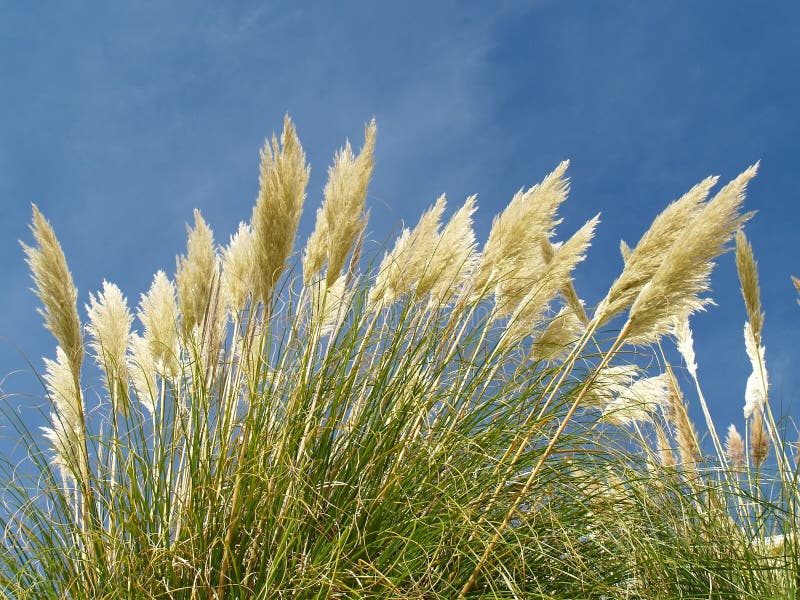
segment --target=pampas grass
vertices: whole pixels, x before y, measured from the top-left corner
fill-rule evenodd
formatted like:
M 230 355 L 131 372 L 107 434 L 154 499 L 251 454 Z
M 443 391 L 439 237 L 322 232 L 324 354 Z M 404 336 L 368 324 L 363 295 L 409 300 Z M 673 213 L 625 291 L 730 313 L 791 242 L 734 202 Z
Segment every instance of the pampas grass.
M 375 158 L 376 124 L 367 124 L 363 149 L 355 156 L 348 143 L 334 156 L 315 226 L 299 261 L 292 261 L 309 172 L 295 127 L 287 116 L 280 141 L 274 136 L 262 152 L 260 185 L 252 217 L 220 248 L 198 211 L 173 278 L 159 270 L 133 316 L 120 289 L 107 282 L 88 296 L 86 338 L 82 336 L 74 285 L 53 229 L 34 206 L 32 246 L 24 246 L 47 327 L 57 339 L 56 353 L 43 364 L 49 426 L 33 431 L 10 410 L 6 419 L 30 450 L 23 465 L 4 462 L 0 586 L 9 598 L 542 598 L 789 597 L 798 592 L 796 467 L 787 460 L 785 437 L 770 410 L 755 259 L 740 228 L 750 215 L 742 212 L 745 187 L 756 171 L 749 169 L 707 201 L 717 179 L 707 178 L 662 212 L 633 249 L 622 243 L 621 274 L 588 314 L 571 274 L 584 258 L 600 219 L 594 218 L 560 243 L 558 208 L 569 196 L 566 161 L 535 186 L 519 192 L 496 219 L 481 252 L 472 227 L 478 201 L 473 195 L 451 213 L 443 195 L 380 259 L 363 254 L 367 192 Z M 706 305 L 709 273 L 734 236 L 747 316 L 744 345 L 755 373 L 745 391 L 745 437 L 732 424 L 722 444 L 703 395 L 688 315 Z M 80 370 L 86 349 L 98 364 L 103 386 L 94 386 Z M 703 431 L 692 422 L 688 407 L 697 396 L 707 421 Z M 625 310 L 629 315 L 610 337 L 607 328 Z M 684 366 L 669 361 L 672 343 Z M 686 371 L 695 394 L 685 395 Z

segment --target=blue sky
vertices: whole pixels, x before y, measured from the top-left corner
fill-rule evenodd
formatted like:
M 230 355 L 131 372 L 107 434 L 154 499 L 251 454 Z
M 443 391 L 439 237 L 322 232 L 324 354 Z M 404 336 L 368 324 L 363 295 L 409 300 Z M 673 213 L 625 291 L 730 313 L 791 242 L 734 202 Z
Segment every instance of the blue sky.
M 199 207 L 222 242 L 249 213 L 257 190 L 258 151 L 265 137 L 281 127 L 284 112 L 292 115 L 313 169 L 301 234 L 309 233 L 332 155 L 347 137 L 360 146 L 364 122 L 375 116 L 379 127 L 375 172 L 368 201 L 372 211 L 371 236 L 378 246 L 404 221 L 411 222 L 443 192 L 453 206 L 478 193 L 477 232 L 483 240 L 494 216 L 520 187 L 534 184 L 564 158 L 571 158 L 572 193 L 563 211 L 565 236 L 600 210 L 603 219 L 587 261 L 577 271 L 577 288 L 590 305 L 597 302 L 622 266 L 617 247 L 621 237 L 633 244 L 663 207 L 709 173 L 729 179 L 760 158 L 763 165 L 750 190 L 746 208 L 759 212 L 746 228 L 759 261 L 773 404 L 779 412 L 797 415 L 800 313 L 789 276 L 800 271 L 797 254 L 800 213 L 795 165 L 800 154 L 800 35 L 800 4 L 793 2 L 417 2 L 380 3 L 206 2 L 25 3 L 0 0 L 0 265 L 5 291 L 0 297 L 0 370 L 4 392 L 40 392 L 24 356 L 41 369 L 41 357 L 54 355 L 54 341 L 43 328 L 18 239 L 29 240 L 30 203 L 36 202 L 54 225 L 65 250 L 83 303 L 105 278 L 118 283 L 133 304 L 158 268 L 173 272 L 175 254 L 184 251 L 186 222 Z M 731 254 L 722 259 L 713 279 L 715 307 L 693 319 L 701 380 L 718 426 L 740 421 L 748 367 L 741 336 L 744 314 Z

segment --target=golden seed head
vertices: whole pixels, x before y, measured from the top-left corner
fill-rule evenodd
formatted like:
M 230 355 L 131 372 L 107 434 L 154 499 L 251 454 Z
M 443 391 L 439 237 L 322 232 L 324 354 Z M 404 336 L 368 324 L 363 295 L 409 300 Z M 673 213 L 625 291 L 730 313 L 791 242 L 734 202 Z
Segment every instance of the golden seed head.
M 228 246 L 222 250 L 222 294 L 225 304 L 232 315 L 238 315 L 244 308 L 253 291 L 253 279 L 255 259 L 253 231 L 248 224 L 241 222 L 236 233 L 232 235 Z
M 530 289 L 514 310 L 504 333 L 502 344 L 506 347 L 513 345 L 532 333 L 537 325 L 544 319 L 543 314 L 560 290 L 564 288 L 571 281 L 570 274 L 577 264 L 584 260 L 586 251 L 589 246 L 599 219 L 599 215 L 589 221 L 566 242 L 556 248 L 552 256 L 538 276 L 532 279 Z M 496 314 L 501 315 L 506 307 L 500 305 Z
M 75 377 L 79 375 L 84 353 L 80 322 L 77 311 L 77 292 L 62 249 L 52 227 L 39 210 L 37 206 L 33 205 L 33 217 L 31 229 L 37 245 L 33 246 L 22 244 L 35 286 L 37 295 L 44 305 L 39 311 L 45 317 L 45 327 L 53 334 L 66 356 Z
M 726 457 L 735 468 L 740 469 L 745 466 L 745 455 L 744 442 L 742 437 L 735 426 L 731 424 L 728 429 L 725 443 Z
M 166 376 L 173 376 L 178 373 L 180 349 L 178 330 L 178 308 L 175 297 L 176 293 L 175 286 L 160 269 L 155 275 L 149 291 L 141 297 L 139 309 L 137 314 L 145 329 L 144 334 L 160 373 Z
M 136 396 L 141 404 L 152 417 L 155 413 L 158 394 L 158 384 L 156 378 L 157 366 L 148 341 L 137 333 L 133 333 L 129 338 L 128 369 Z
M 369 304 L 374 309 L 391 304 L 413 289 L 430 267 L 432 257 L 437 245 L 441 218 L 446 204 L 445 196 L 441 195 L 435 204 L 423 214 L 413 230 L 404 229 L 391 251 L 385 255 L 379 267 L 375 282 L 369 294 Z
M 472 216 L 475 211 L 476 195 L 468 198 L 464 204 L 451 218 L 438 237 L 430 261 L 417 285 L 416 294 L 419 299 L 426 294 L 430 294 L 430 306 L 441 307 L 457 295 L 474 271 L 477 261 L 475 236 L 472 226 Z
M 693 346 L 693 337 L 688 316 L 674 320 L 672 332 L 676 340 L 677 348 L 683 359 L 686 365 L 687 370 L 693 377 L 697 377 L 697 370 L 696 357 Z
M 702 208 L 702 204 L 710 190 L 717 181 L 717 177 L 709 177 L 696 185 L 680 198 L 672 203 L 656 217 L 648 230 L 632 251 L 625 243 L 621 243 L 621 251 L 625 264 L 624 270 L 611 287 L 606 298 L 606 302 L 602 304 L 603 314 L 598 313 L 601 324 L 607 322 L 617 314 L 631 305 L 645 284 L 651 279 L 664 260 L 664 256 L 685 228 Z
M 757 264 L 754 258 L 752 247 L 744 234 L 743 230 L 739 230 L 736 235 L 736 263 L 742 291 L 748 317 L 756 342 L 760 343 L 761 335 L 764 319 L 764 314 L 761 309 L 760 292 L 758 278 Z
M 284 270 L 286 261 L 292 252 L 296 232 L 306 195 L 306 187 L 310 172 L 305 156 L 294 126 L 287 115 L 284 121 L 284 129 L 279 143 L 274 134 L 271 143 L 266 143 L 261 153 L 261 164 L 259 194 L 251 219 L 254 238 L 255 265 L 254 288 L 255 300 L 268 303 L 277 282 Z
M 539 184 L 525 191 L 520 190 L 502 213 L 495 218 L 488 238 L 480 257 L 474 283 L 475 291 L 480 297 L 486 289 L 494 291 L 497 298 L 496 302 L 499 314 L 511 314 L 532 288 L 532 281 L 540 275 L 545 263 L 541 254 L 540 239 L 552 239 L 554 228 L 561 222 L 557 217 L 557 209 L 566 199 L 569 188 L 569 181 L 564 175 L 570 162 L 564 161 Z
M 551 318 L 545 330 L 535 340 L 531 349 L 530 358 L 534 360 L 557 361 L 564 358 L 569 352 L 572 346 L 581 336 L 585 329 L 584 324 L 570 307 L 563 307 L 558 314 Z
M 651 422 L 654 414 L 657 409 L 667 404 L 669 395 L 669 384 L 666 373 L 653 377 L 638 379 L 628 386 L 622 385 L 613 390 L 614 396 L 606 404 L 603 410 L 603 420 L 619 426 L 640 422 Z
M 187 249 L 187 255 L 176 258 L 177 268 L 175 279 L 177 286 L 178 302 L 182 329 L 185 335 L 190 335 L 195 326 L 202 326 L 206 312 L 209 306 L 212 283 L 217 275 L 217 259 L 214 247 L 213 233 L 202 217 L 199 210 L 194 210 L 195 228 L 187 227 L 188 236 Z
M 327 232 L 327 266 L 326 283 L 331 287 L 341 274 L 346 260 L 352 249 L 357 237 L 364 226 L 364 208 L 368 186 L 374 166 L 374 151 L 376 130 L 374 118 L 365 128 L 365 142 L 358 156 L 354 157 L 349 143 L 335 155 L 334 164 L 329 170 L 329 178 L 324 190 L 324 202 L 322 208 L 323 222 L 317 226 Z M 317 237 L 322 238 L 322 230 Z
M 768 377 L 765 360 L 765 346 L 757 344 L 750 322 L 746 322 L 744 328 L 745 349 L 751 364 L 752 371 L 747 381 L 745 395 L 744 416 L 746 420 L 756 411 L 761 410 L 768 400 Z
M 127 301 L 118 286 L 103 280 L 103 290 L 96 298 L 90 293 L 90 302 L 86 307 L 89 318 L 87 329 L 90 338 L 89 345 L 97 362 L 105 372 L 114 410 L 127 414 L 128 405 L 127 400 L 128 377 L 126 357 L 133 318 L 128 308 Z
M 706 305 L 710 301 L 697 295 L 708 290 L 710 274 L 714 264 L 713 260 L 726 250 L 726 245 L 734 233 L 750 217 L 740 212 L 747 183 L 756 175 L 757 165 L 748 169 L 719 191 L 708 203 L 703 206 L 675 239 L 652 278 L 641 288 L 630 310 L 627 341 L 636 344 L 652 343 L 668 332 L 675 319 L 682 319 Z M 626 265 L 626 270 L 634 265 L 634 254 Z

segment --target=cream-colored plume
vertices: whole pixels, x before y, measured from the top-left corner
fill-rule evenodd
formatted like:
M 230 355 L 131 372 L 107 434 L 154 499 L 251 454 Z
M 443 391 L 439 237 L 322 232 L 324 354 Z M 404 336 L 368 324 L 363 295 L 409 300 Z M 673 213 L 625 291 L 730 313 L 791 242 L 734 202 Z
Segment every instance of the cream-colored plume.
M 544 266 L 542 272 L 530 282 L 532 287 L 518 305 L 509 321 L 501 343 L 507 348 L 533 333 L 534 329 L 543 319 L 543 314 L 557 294 L 570 280 L 570 275 L 575 266 L 584 259 L 586 250 L 589 246 L 599 219 L 599 215 L 589 221 L 566 242 L 557 248 L 549 262 Z M 496 314 L 501 314 L 505 311 L 501 305 Z
M 155 275 L 149 291 L 141 297 L 138 313 L 139 318 L 145 328 L 144 335 L 157 366 L 160 374 L 167 376 L 174 376 L 178 373 L 180 348 L 178 332 L 178 308 L 175 297 L 176 293 L 175 287 L 163 271 L 159 270 Z
M 652 343 L 667 332 L 676 318 L 680 319 L 700 309 L 710 301 L 698 298 L 698 294 L 708 290 L 710 273 L 714 265 L 713 260 L 725 251 L 727 243 L 735 232 L 750 217 L 740 213 L 747 184 L 756 174 L 758 165 L 753 165 L 717 193 L 695 216 L 675 239 L 652 278 L 642 287 L 631 308 L 627 328 L 627 342 L 641 344 Z M 633 254 L 624 269 L 633 268 L 635 263 Z
M 699 212 L 710 190 L 717 181 L 717 177 L 709 177 L 693 187 L 683 196 L 669 205 L 665 210 L 656 217 L 650 227 L 633 250 L 621 242 L 621 251 L 626 266 L 618 279 L 612 285 L 607 296 L 607 303 L 600 303 L 604 310 L 599 316 L 601 325 L 631 305 L 643 287 L 654 275 L 664 260 L 666 254 L 687 226 Z
M 697 377 L 697 370 L 696 357 L 693 346 L 693 336 L 688 316 L 674 320 L 672 333 L 676 339 L 677 348 L 683 359 L 686 365 L 687 370 L 693 377 Z
M 535 339 L 531 349 L 530 358 L 534 360 L 557 361 L 563 359 L 569 352 L 572 346 L 581 336 L 585 330 L 584 325 L 572 309 L 568 307 L 563 307 L 558 314 L 551 318 L 544 332 Z
M 252 216 L 255 259 L 254 290 L 255 300 L 268 304 L 275 286 L 285 268 L 285 264 L 292 251 L 297 228 L 306 194 L 306 187 L 310 172 L 294 126 L 287 115 L 284 121 L 284 129 L 279 143 L 274 134 L 270 145 L 266 143 L 261 153 L 261 165 L 259 195 Z
M 126 357 L 133 318 L 128 308 L 127 301 L 118 286 L 103 280 L 103 290 L 96 298 L 90 293 L 90 302 L 86 307 L 89 318 L 86 330 L 90 337 L 89 346 L 97 362 L 105 372 L 113 408 L 117 412 L 128 413 L 128 378 Z
M 158 382 L 156 378 L 157 366 L 149 345 L 146 339 L 137 333 L 133 333 L 129 338 L 128 369 L 137 399 L 152 417 L 156 411 L 157 400 L 159 396 Z
M 598 374 L 587 391 L 584 397 L 584 401 L 587 406 L 602 408 L 617 395 L 623 393 L 636 379 L 639 373 L 639 368 L 634 364 L 618 365 L 603 368 Z
M 425 268 L 416 288 L 416 296 L 421 299 L 425 294 L 430 294 L 430 304 L 434 307 L 441 307 L 453 298 L 461 289 L 473 272 L 477 261 L 475 236 L 472 226 L 472 216 L 476 209 L 476 195 L 468 198 L 463 205 L 451 218 L 439 235 L 429 263 Z
M 768 399 L 768 378 L 765 360 L 765 346 L 757 344 L 750 322 L 746 322 L 744 328 L 745 349 L 751 364 L 752 371 L 747 381 L 745 395 L 744 416 L 747 420 L 756 410 L 762 410 Z
M 209 293 L 208 305 L 202 322 L 192 332 L 195 347 L 199 350 L 200 365 L 204 374 L 206 385 L 210 385 L 218 366 L 218 360 L 221 354 L 228 323 L 228 310 L 222 294 L 222 284 L 220 270 L 220 260 L 216 257 Z
M 57 346 L 56 360 L 45 359 L 45 372 L 43 378 L 49 395 L 55 409 L 51 415 L 51 425 L 47 433 L 57 455 L 54 464 L 63 467 L 75 474 L 77 469 L 83 469 L 83 464 L 80 459 L 83 443 L 82 437 L 84 429 L 82 421 L 83 409 L 81 392 L 76 386 L 76 382 L 68 356 L 62 348 Z
M 70 465 L 74 465 L 77 459 L 76 439 L 74 433 L 70 433 L 65 430 L 56 413 L 50 413 L 50 421 L 53 427 L 40 427 L 44 438 L 49 441 L 53 450 L 53 455 L 50 460 L 50 464 L 57 469 L 64 482 L 68 485 L 77 481 Z
M 335 156 L 333 165 L 328 172 L 328 180 L 324 189 L 324 201 L 321 209 L 317 214 L 317 223 L 308 243 L 304 259 L 304 280 L 307 286 L 323 267 L 323 262 L 327 260 L 326 285 L 331 287 L 341 274 L 346 260 L 360 232 L 364 227 L 364 208 L 368 185 L 373 171 L 376 127 L 374 119 L 365 128 L 365 141 L 359 155 L 355 157 L 348 142 Z
M 413 230 L 404 229 L 391 252 L 385 255 L 379 267 L 375 282 L 369 293 L 369 305 L 374 309 L 391 304 L 413 289 L 414 285 L 423 277 L 430 264 L 438 242 L 440 221 L 446 205 L 445 196 L 442 195 L 431 208 L 424 213 Z
M 53 334 L 66 356 L 75 378 L 78 378 L 84 353 L 80 323 L 77 311 L 77 292 L 63 252 L 52 227 L 34 204 L 31 228 L 36 243 L 34 247 L 22 243 L 36 288 L 36 292 L 45 307 L 39 311 L 45 319 L 45 326 Z
M 177 268 L 175 279 L 177 285 L 178 301 L 182 331 L 187 335 L 191 334 L 195 326 L 202 327 L 210 300 L 212 283 L 217 275 L 217 259 L 214 247 L 213 233 L 202 217 L 199 210 L 194 210 L 195 228 L 188 227 L 187 255 L 176 258 Z
M 236 316 L 243 310 L 252 291 L 255 258 L 252 228 L 247 224 L 241 221 L 237 232 L 231 236 L 229 245 L 222 250 L 222 294 L 225 304 L 232 315 Z
M 57 349 L 56 360 L 44 359 L 45 367 L 44 379 L 48 393 L 55 407 L 57 415 L 65 427 L 72 431 L 77 432 L 81 430 L 82 400 L 80 392 L 77 388 L 68 358 L 64 350 L 59 345 Z
M 624 240 L 620 240 L 620 252 L 624 263 L 627 263 L 632 253 L 632 250 Z
M 736 235 L 736 263 L 743 297 L 748 317 L 756 343 L 760 345 L 764 314 L 761 309 L 760 294 L 758 279 L 757 264 L 754 257 L 752 248 L 743 231 L 739 230 Z
M 629 386 L 622 386 L 616 389 L 616 395 L 605 404 L 602 419 L 618 426 L 630 424 L 636 422 L 650 422 L 654 414 L 658 409 L 667 405 L 669 397 L 669 382 L 666 373 L 653 377 L 638 379 Z
M 744 441 L 734 424 L 730 424 L 727 433 L 725 444 L 726 452 L 726 456 L 733 467 L 740 469 L 745 466 L 745 460 Z
M 568 179 L 564 175 L 570 162 L 564 161 L 539 184 L 526 191 L 520 190 L 501 214 L 495 218 L 478 266 L 474 283 L 476 293 L 481 296 L 485 289 L 494 290 L 496 297 L 496 304 L 499 315 L 510 314 L 519 305 L 530 291 L 534 280 L 541 274 L 545 262 L 541 255 L 540 239 L 551 239 L 555 226 L 561 221 L 556 218 L 558 207 L 567 197 L 569 185 Z

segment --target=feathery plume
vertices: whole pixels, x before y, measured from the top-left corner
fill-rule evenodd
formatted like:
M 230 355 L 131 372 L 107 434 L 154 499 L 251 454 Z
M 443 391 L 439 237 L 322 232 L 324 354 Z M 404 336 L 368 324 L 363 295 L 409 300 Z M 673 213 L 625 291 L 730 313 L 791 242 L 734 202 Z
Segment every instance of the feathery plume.
M 537 324 L 543 319 L 542 313 L 560 290 L 570 281 L 570 274 L 576 265 L 584 259 L 586 250 L 589 246 L 599 219 L 599 215 L 589 221 L 566 242 L 557 248 L 541 274 L 532 282 L 532 288 L 518 306 L 511 318 L 504 333 L 502 342 L 506 347 L 515 344 L 531 333 Z
M 103 280 L 103 290 L 96 298 L 90 292 L 90 302 L 86 307 L 89 318 L 87 329 L 90 339 L 88 346 L 92 351 L 97 362 L 105 372 L 114 411 L 127 414 L 128 410 L 127 397 L 128 379 L 126 357 L 133 318 L 128 308 L 127 301 L 118 286 Z
M 145 328 L 144 335 L 160 373 L 165 376 L 173 376 L 177 374 L 179 367 L 178 361 L 180 350 L 179 339 L 177 330 L 178 308 L 175 298 L 176 293 L 175 286 L 167 277 L 163 271 L 159 270 L 155 275 L 149 291 L 141 296 L 140 305 L 137 315 Z
M 635 422 L 650 422 L 657 409 L 666 405 L 669 397 L 669 383 L 666 373 L 653 377 L 638 379 L 629 386 L 624 386 L 617 388 L 615 397 L 606 403 L 602 416 L 604 420 L 616 425 L 621 426 Z
M 244 308 L 248 298 L 252 292 L 253 270 L 255 260 L 252 229 L 248 224 L 241 222 L 236 233 L 232 235 L 228 246 L 222 250 L 222 294 L 225 304 L 232 315 L 238 315 Z
M 177 267 L 175 279 L 177 287 L 179 310 L 181 317 L 181 326 L 184 334 L 189 335 L 195 326 L 201 326 L 209 305 L 212 282 L 216 275 L 217 260 L 214 246 L 213 233 L 202 217 L 199 210 L 195 209 L 194 213 L 195 227 L 191 228 L 187 226 L 188 237 L 187 248 L 187 255 L 182 255 L 176 259 Z
M 736 264 L 741 285 L 741 289 L 748 317 L 756 343 L 760 343 L 764 318 L 764 314 L 761 310 L 760 292 L 758 280 L 757 264 L 754 257 L 752 248 L 743 231 L 739 230 L 736 235 Z
M 21 244 L 26 255 L 26 261 L 31 271 L 37 295 L 44 305 L 43 309 L 38 309 L 45 319 L 45 326 L 54 336 L 68 359 L 73 375 L 77 380 L 83 358 L 84 350 L 81 337 L 80 322 L 77 311 L 77 292 L 62 249 L 52 227 L 36 206 L 32 205 L 33 216 L 31 228 L 36 243 L 35 247 Z
M 725 444 L 727 458 L 734 467 L 741 470 L 745 465 L 744 441 L 734 424 L 730 424 L 727 433 Z
M 526 191 L 520 190 L 501 214 L 495 218 L 477 268 L 474 284 L 476 293 L 480 295 L 485 288 L 494 289 L 499 315 L 510 314 L 521 303 L 532 287 L 532 281 L 543 271 L 544 261 L 541 255 L 540 242 L 542 238 L 551 239 L 554 228 L 561 222 L 556 217 L 558 208 L 568 195 L 569 181 L 564 175 L 570 162 L 564 161 L 539 184 Z
M 448 222 L 439 236 L 432 256 L 417 286 L 416 292 L 418 299 L 429 293 L 432 306 L 437 307 L 444 305 L 460 290 L 473 271 L 477 261 L 475 236 L 472 226 L 472 216 L 476 209 L 474 195 L 469 197 Z
M 688 316 L 674 320 L 672 333 L 676 339 L 677 348 L 683 359 L 686 365 L 687 370 L 693 377 L 697 378 L 697 369 L 696 358 L 693 346 L 693 337 Z
M 293 124 L 287 115 L 284 120 L 284 129 L 279 143 L 274 134 L 270 145 L 266 143 L 261 153 L 260 187 L 257 201 L 253 211 L 251 223 L 253 228 L 255 260 L 254 292 L 256 301 L 269 302 L 274 288 L 285 268 L 285 263 L 292 251 L 297 228 L 306 194 L 305 190 L 311 169 L 305 163 L 305 156 Z
M 697 433 L 693 423 L 690 418 L 682 393 L 673 376 L 668 379 L 669 391 L 668 401 L 665 406 L 667 417 L 674 427 L 680 461 L 686 467 L 693 467 L 701 456 L 699 446 Z
M 158 395 L 158 385 L 156 380 L 157 366 L 147 340 L 137 333 L 132 333 L 129 340 L 128 368 L 135 392 L 138 400 L 151 416 L 155 414 Z
M 575 313 L 578 318 L 584 325 L 588 325 L 589 319 L 584 307 L 584 303 L 578 296 L 571 277 L 570 277 L 560 291 L 564 299 L 567 306 Z M 540 249 L 542 258 L 546 265 L 552 258 L 557 248 L 561 246 L 561 243 L 552 243 L 548 238 L 540 238 Z
M 698 294 L 708 290 L 710 273 L 714 265 L 713 260 L 726 250 L 726 245 L 733 234 L 749 217 L 740 213 L 747 184 L 757 173 L 757 164 L 745 171 L 718 192 L 696 215 L 676 238 L 653 277 L 642 288 L 630 309 L 627 340 L 631 343 L 644 344 L 653 342 L 665 333 L 675 318 L 682 318 L 702 308 L 710 301 L 698 298 Z M 626 266 L 626 270 L 634 265 L 633 255 Z
M 369 182 L 373 171 L 376 130 L 375 119 L 365 127 L 365 141 L 358 157 L 354 157 L 349 143 L 336 155 L 333 166 L 329 170 L 329 178 L 324 190 L 324 202 L 322 208 L 325 223 L 324 227 L 327 231 L 327 266 L 326 283 L 330 288 L 341 274 L 343 267 L 357 237 L 364 226 L 364 206 Z
M 534 360 L 556 361 L 561 359 L 568 354 L 571 346 L 580 338 L 584 331 L 584 325 L 572 309 L 564 306 L 550 321 L 546 329 L 534 342 L 531 349 L 530 358 Z
M 745 349 L 751 364 L 752 372 L 747 381 L 745 397 L 744 414 L 745 419 L 749 418 L 756 410 L 761 410 L 767 401 L 768 397 L 768 378 L 765 360 L 765 346 L 757 344 L 750 322 L 746 322 L 744 328 Z
M 799 295 L 800 293 L 800 278 L 796 278 L 798 277 L 792 275 L 791 278 L 793 284 Z M 800 299 L 798 299 L 797 301 L 799 305 L 800 303 Z
M 369 292 L 368 299 L 369 306 L 377 310 L 394 302 L 412 285 L 404 275 L 410 262 L 410 256 L 413 251 L 413 247 L 410 241 L 411 230 L 404 228 L 395 242 L 394 246 L 390 252 L 385 253 L 380 265 L 373 285 Z
M 620 252 L 624 263 L 627 263 L 632 253 L 632 250 L 624 240 L 620 240 Z
M 76 383 L 67 354 L 59 345 L 56 349 L 56 360 L 44 358 L 45 368 L 44 379 L 48 393 L 53 403 L 58 417 L 69 431 L 79 432 L 81 428 L 82 408 L 81 404 L 82 400 L 80 392 L 76 387 Z
M 210 284 L 208 304 L 202 319 L 192 333 L 195 342 L 199 347 L 200 365 L 205 376 L 206 384 L 209 385 L 215 371 L 222 348 L 227 324 L 228 313 L 226 304 L 222 296 L 222 284 L 220 270 L 220 260 L 216 258 L 212 278 Z
M 404 229 L 391 252 L 385 255 L 379 267 L 375 282 L 369 293 L 369 305 L 376 308 L 382 305 L 389 305 L 405 294 L 409 292 L 425 273 L 429 265 L 437 244 L 440 221 L 446 205 L 445 196 L 441 195 L 435 204 L 423 214 L 413 230 Z
M 53 451 L 53 455 L 49 462 L 57 470 L 65 484 L 68 485 L 77 481 L 70 465 L 75 464 L 76 457 L 75 440 L 75 432 L 70 433 L 65 429 L 60 421 L 59 416 L 55 413 L 50 413 L 50 421 L 53 427 L 40 427 L 44 437 L 50 444 Z
M 613 399 L 615 395 L 623 393 L 626 388 L 630 386 L 637 377 L 639 369 L 636 365 L 632 364 L 626 365 L 617 365 L 603 368 L 598 374 L 590 387 L 584 397 L 585 405 L 601 408 Z
M 769 436 L 764 423 L 763 414 L 761 407 L 757 407 L 752 414 L 752 419 L 750 425 L 750 438 L 752 462 L 756 467 L 760 467 L 766 460 L 769 450 Z
M 83 445 L 82 437 L 84 429 L 82 421 L 83 409 L 81 392 L 76 386 L 76 382 L 68 356 L 59 345 L 56 350 L 56 360 L 44 359 L 45 366 L 44 381 L 55 410 L 51 414 L 51 426 L 44 432 L 51 442 L 56 455 L 53 464 L 70 472 L 75 476 L 77 467 L 83 473 L 84 465 L 80 459 Z
M 652 278 L 664 260 L 665 255 L 687 226 L 699 212 L 710 190 L 717 181 L 717 177 L 709 177 L 696 185 L 680 198 L 672 203 L 656 217 L 650 227 L 632 251 L 625 245 L 621 245 L 621 252 L 625 261 L 625 269 L 612 285 L 606 297 L 607 302 L 600 305 L 604 308 L 599 316 L 601 325 L 632 304 L 644 285 Z

